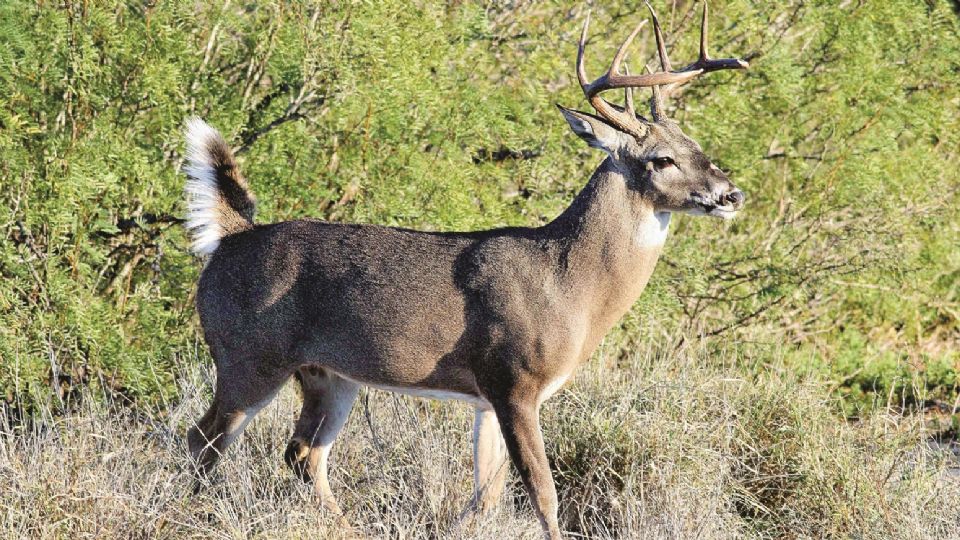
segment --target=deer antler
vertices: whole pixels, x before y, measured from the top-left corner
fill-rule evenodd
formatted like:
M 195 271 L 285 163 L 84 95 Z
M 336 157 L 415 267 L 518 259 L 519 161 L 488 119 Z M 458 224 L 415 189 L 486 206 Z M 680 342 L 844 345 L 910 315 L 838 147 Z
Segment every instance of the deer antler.
M 652 6 L 647 2 L 654 24 L 654 31 L 662 70 L 639 75 L 621 74 L 620 68 L 630 43 L 648 21 L 642 20 L 618 49 L 606 73 L 589 83 L 584 64 L 584 54 L 590 19 L 589 12 L 586 18 L 579 42 L 576 68 L 579 82 L 585 95 L 599 115 L 621 130 L 639 137 L 646 133 L 645 121 L 637 117 L 633 110 L 629 88 L 652 87 L 654 95 L 651 104 L 651 114 L 655 121 L 663 117 L 661 86 L 666 86 L 668 90 L 685 83 L 704 73 L 725 69 L 746 69 L 749 63 L 736 58 L 710 59 L 707 52 L 708 20 L 707 5 L 704 1 L 699 57 L 696 61 L 674 72 L 667 55 L 660 25 Z M 599 96 L 601 92 L 616 88 L 626 88 L 626 106 L 623 111 Z

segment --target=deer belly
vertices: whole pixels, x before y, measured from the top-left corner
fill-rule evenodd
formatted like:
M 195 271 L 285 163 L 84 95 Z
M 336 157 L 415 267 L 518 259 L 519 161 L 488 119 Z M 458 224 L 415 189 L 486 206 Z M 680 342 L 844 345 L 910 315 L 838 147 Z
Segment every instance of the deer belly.
M 473 393 L 467 393 L 433 388 L 412 386 L 400 386 L 356 380 L 343 374 L 339 374 L 340 376 L 362 385 L 380 390 L 418 397 L 439 400 L 454 400 L 466 402 L 478 408 L 485 409 L 490 409 L 490 404 L 485 399 L 478 395 Z

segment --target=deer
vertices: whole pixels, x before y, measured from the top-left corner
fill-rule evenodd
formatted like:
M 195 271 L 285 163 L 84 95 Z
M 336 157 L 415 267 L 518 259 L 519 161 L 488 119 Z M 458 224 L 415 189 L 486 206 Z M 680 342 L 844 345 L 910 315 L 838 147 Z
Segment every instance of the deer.
M 539 419 L 541 405 L 559 390 L 592 355 L 603 337 L 641 295 L 661 254 L 674 212 L 731 219 L 744 205 L 745 195 L 664 112 L 663 98 L 673 89 L 711 71 L 748 68 L 747 62 L 735 58 L 711 59 L 707 52 L 708 14 L 704 3 L 698 60 L 673 70 L 656 13 L 649 5 L 661 70 L 632 75 L 621 67 L 629 45 L 648 21 L 642 20 L 618 49 L 606 73 L 591 82 L 583 65 L 590 15 L 585 19 L 576 57 L 576 77 L 595 114 L 557 106 L 576 136 L 607 155 L 569 206 L 546 225 L 465 232 L 429 232 L 369 224 L 347 224 L 304 219 L 265 224 L 254 223 L 255 198 L 224 137 L 198 117 L 186 121 L 187 226 L 192 233 L 192 249 L 206 259 L 196 291 L 196 306 L 205 340 L 217 369 L 212 404 L 186 435 L 199 474 L 210 471 L 227 448 L 291 377 L 300 383 L 302 407 L 283 459 L 301 479 L 312 483 L 322 506 L 337 516 L 344 516 L 329 484 L 328 467 L 332 447 L 362 386 L 429 398 L 459 400 L 474 406 L 473 449 L 474 492 L 468 508 L 482 513 L 497 505 L 505 486 L 508 459 L 513 463 L 547 539 L 561 539 L 556 494 Z M 650 119 L 635 112 L 632 90 L 651 88 Z M 608 102 L 600 93 L 623 88 L 624 106 Z

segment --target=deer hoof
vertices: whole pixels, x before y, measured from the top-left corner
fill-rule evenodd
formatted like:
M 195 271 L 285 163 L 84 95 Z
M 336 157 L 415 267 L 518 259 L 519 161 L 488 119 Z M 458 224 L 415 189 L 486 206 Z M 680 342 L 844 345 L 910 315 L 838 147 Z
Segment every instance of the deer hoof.
M 308 467 L 308 459 L 311 448 L 306 442 L 298 438 L 293 438 L 289 442 L 285 451 L 284 458 L 285 462 L 301 480 L 308 483 L 313 480 Z

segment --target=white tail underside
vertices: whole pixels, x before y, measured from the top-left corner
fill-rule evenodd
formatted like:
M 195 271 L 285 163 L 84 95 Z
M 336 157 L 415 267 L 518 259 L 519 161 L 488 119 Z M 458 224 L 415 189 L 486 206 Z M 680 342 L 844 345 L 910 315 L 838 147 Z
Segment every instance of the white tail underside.
M 219 190 L 217 186 L 216 173 L 208 148 L 211 141 L 221 137 L 215 129 L 199 118 L 194 117 L 187 120 L 185 130 L 187 164 L 182 168 L 188 179 L 185 188 L 187 200 L 187 221 L 186 226 L 191 232 L 192 240 L 192 250 L 199 255 L 210 255 L 216 250 L 223 235 L 222 229 L 218 222 L 217 209 L 221 202 Z

